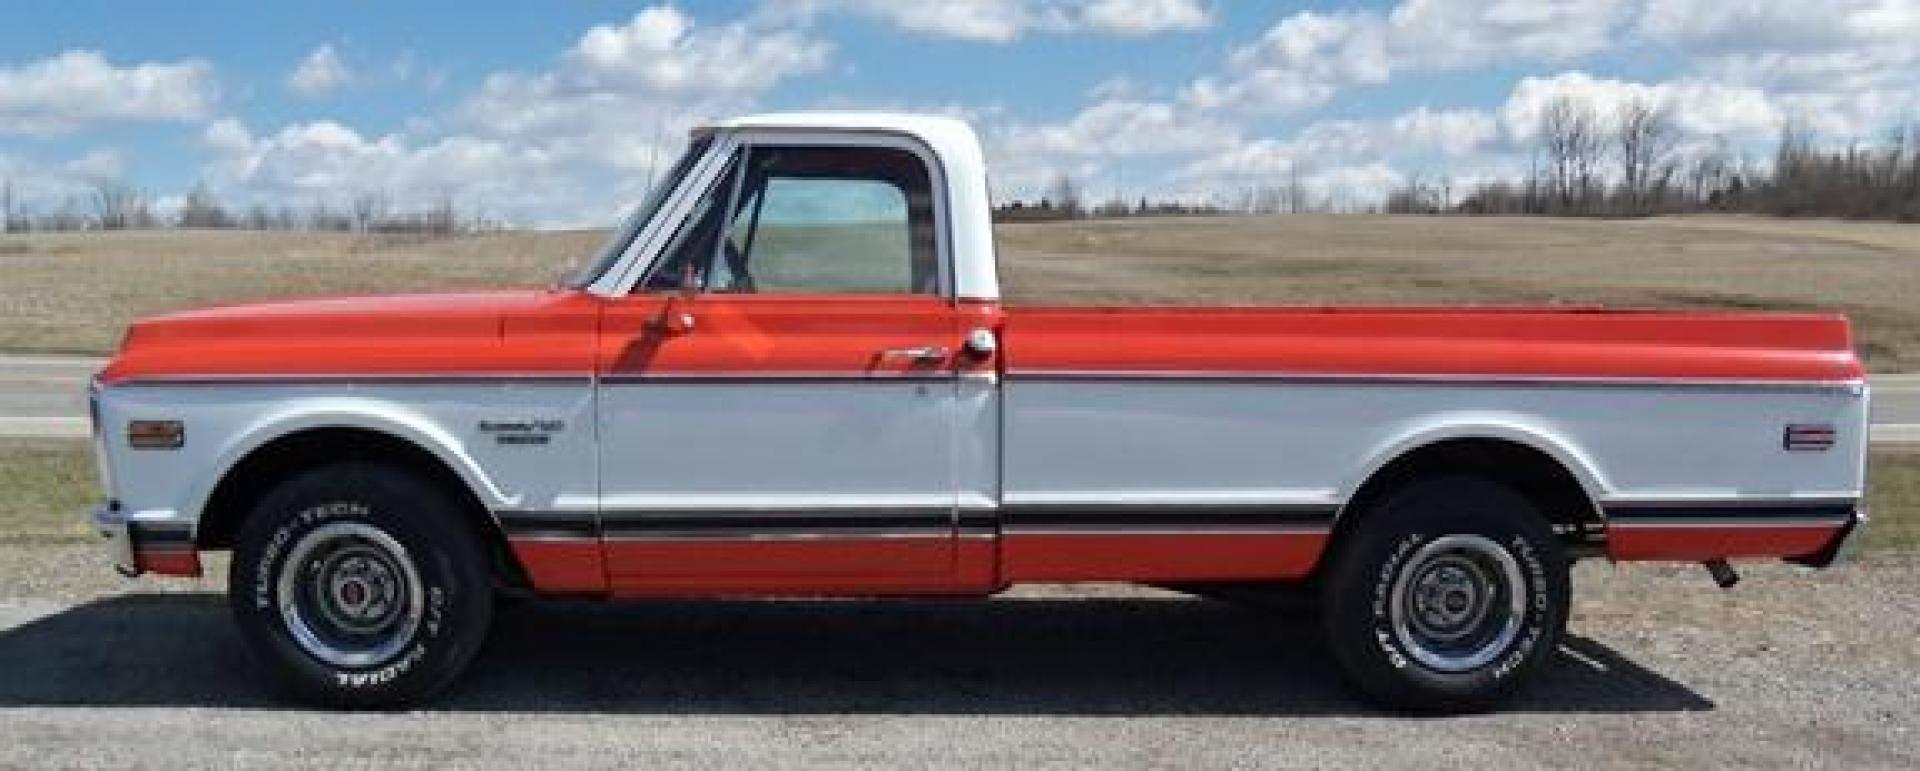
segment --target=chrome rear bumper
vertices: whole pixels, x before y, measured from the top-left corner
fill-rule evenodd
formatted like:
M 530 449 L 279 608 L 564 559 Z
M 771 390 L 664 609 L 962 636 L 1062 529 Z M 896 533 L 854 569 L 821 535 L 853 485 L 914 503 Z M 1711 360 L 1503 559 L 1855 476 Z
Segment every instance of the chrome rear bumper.
M 1821 550 L 1805 556 L 1787 558 L 1788 562 L 1815 568 L 1825 568 L 1850 560 L 1857 550 L 1867 528 L 1870 518 L 1867 510 L 1864 506 L 1855 509 L 1847 521 Z

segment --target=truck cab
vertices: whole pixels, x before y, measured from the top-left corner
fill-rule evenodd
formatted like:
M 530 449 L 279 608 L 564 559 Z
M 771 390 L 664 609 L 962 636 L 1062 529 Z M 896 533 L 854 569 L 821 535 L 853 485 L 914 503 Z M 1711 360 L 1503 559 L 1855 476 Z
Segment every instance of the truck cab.
M 1487 707 L 1514 691 L 1550 655 L 1566 624 L 1570 561 L 1581 557 L 1707 562 L 1766 557 L 1829 565 L 1862 527 L 1867 392 L 1846 319 L 1832 315 L 1547 308 L 1082 307 L 1002 303 L 984 162 L 971 129 L 945 117 L 811 112 L 725 120 L 696 131 L 685 155 L 585 269 L 556 289 L 304 300 L 190 311 L 138 322 L 94 387 L 96 437 L 110 497 L 94 519 L 123 573 L 198 574 L 202 551 L 232 550 L 228 595 L 248 640 L 281 683 L 305 698 L 346 706 L 417 702 L 451 682 L 483 640 L 497 594 L 592 597 L 988 595 L 1017 583 L 1120 581 L 1192 588 L 1303 587 L 1320 594 L 1334 654 L 1367 694 L 1391 706 L 1444 710 Z

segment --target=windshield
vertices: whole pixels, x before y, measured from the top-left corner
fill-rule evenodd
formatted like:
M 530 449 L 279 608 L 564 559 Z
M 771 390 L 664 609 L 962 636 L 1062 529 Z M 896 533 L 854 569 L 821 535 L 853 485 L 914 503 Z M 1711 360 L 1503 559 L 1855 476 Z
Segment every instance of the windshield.
M 594 281 L 617 261 L 632 240 L 659 209 L 666 198 L 712 143 L 711 134 L 704 134 L 695 138 L 688 148 L 649 192 L 640 204 L 615 232 L 598 256 L 562 283 L 565 288 L 582 289 Z

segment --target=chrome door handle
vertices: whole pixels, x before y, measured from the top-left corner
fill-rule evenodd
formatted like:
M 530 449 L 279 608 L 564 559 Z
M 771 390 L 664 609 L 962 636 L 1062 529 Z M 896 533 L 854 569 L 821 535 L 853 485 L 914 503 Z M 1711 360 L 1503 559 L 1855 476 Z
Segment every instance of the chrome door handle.
M 951 352 L 949 348 L 938 346 L 916 346 L 910 347 L 883 349 L 878 355 L 882 359 L 906 359 L 914 361 L 942 361 L 948 358 Z

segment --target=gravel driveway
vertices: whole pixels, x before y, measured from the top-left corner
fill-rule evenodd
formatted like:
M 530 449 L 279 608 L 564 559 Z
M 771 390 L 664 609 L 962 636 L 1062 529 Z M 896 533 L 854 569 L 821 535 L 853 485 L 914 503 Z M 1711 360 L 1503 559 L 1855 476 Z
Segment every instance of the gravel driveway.
M 1498 715 L 1418 720 L 1376 713 L 1343 687 L 1309 613 L 1257 611 L 1132 587 L 1036 588 L 991 601 L 653 603 L 621 606 L 537 602 L 508 608 L 471 675 L 433 709 L 406 713 L 327 714 L 290 708 L 261 694 L 214 582 L 119 582 L 88 548 L 0 546 L 0 766 L 129 765 L 567 765 L 1214 766 L 1764 765 L 1917 768 L 1920 760 L 1920 556 L 1889 556 L 1817 574 L 1775 564 L 1748 567 L 1747 582 L 1731 592 L 1716 591 L 1697 567 L 1581 565 L 1571 640 L 1539 688 Z

